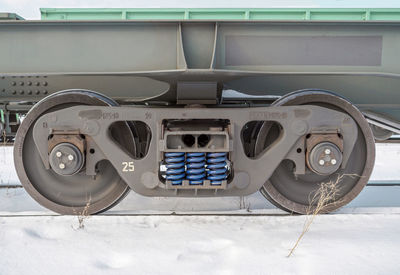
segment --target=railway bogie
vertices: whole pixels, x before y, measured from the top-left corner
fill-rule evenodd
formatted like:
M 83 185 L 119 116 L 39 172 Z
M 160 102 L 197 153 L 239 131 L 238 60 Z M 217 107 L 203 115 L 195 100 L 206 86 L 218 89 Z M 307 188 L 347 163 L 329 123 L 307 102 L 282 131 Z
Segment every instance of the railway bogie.
M 344 99 L 328 92 L 316 90 L 301 91 L 290 94 L 268 107 L 236 108 L 212 108 L 200 105 L 189 105 L 184 108 L 170 107 L 119 106 L 112 100 L 98 93 L 82 90 L 70 90 L 51 95 L 40 102 L 28 113 L 21 126 L 16 137 L 14 153 L 17 172 L 26 189 L 38 202 L 55 211 L 66 214 L 73 214 L 90 204 L 89 213 L 95 213 L 106 210 L 120 200 L 129 189 L 146 196 L 183 196 L 187 197 L 212 196 L 245 196 L 262 189 L 267 198 L 274 200 L 284 209 L 299 213 L 306 213 L 308 196 L 317 189 L 321 182 L 331 180 L 339 174 L 357 175 L 339 186 L 338 201 L 329 211 L 349 202 L 364 187 L 372 170 L 374 159 L 374 146 L 372 133 L 366 120 L 356 108 Z M 278 190 L 282 183 L 275 180 L 276 174 L 287 161 L 291 163 L 290 170 L 284 170 L 285 177 L 303 179 L 307 182 L 287 181 L 294 186 L 300 185 L 299 191 L 277 195 L 269 189 L 272 185 Z M 138 129 L 148 131 L 149 138 L 144 141 L 146 150 L 139 155 Z M 257 124 L 262 124 L 252 137 L 246 136 L 245 128 Z M 243 140 L 255 139 L 253 148 L 247 153 Z M 135 128 L 140 122 L 147 127 Z M 282 197 L 288 198 L 285 202 L 277 200 Z
M 400 26 L 399 22 L 245 21 L 204 20 L 200 21 L 171 20 L 167 21 L 95 21 L 55 22 L 13 20 L 0 23 L 0 89 L 1 115 L 0 128 L 5 140 L 14 140 L 14 160 L 18 175 L 27 192 L 43 206 L 61 214 L 98 213 L 113 207 L 131 190 L 146 196 L 191 197 L 244 196 L 259 191 L 275 205 L 289 212 L 307 214 L 318 204 L 314 199 L 323 183 L 334 183 L 336 188 L 322 212 L 330 212 L 348 203 L 358 195 L 367 183 L 373 169 L 375 156 L 375 140 L 387 141 L 400 132 L 400 67 L 394 57 L 400 43 Z

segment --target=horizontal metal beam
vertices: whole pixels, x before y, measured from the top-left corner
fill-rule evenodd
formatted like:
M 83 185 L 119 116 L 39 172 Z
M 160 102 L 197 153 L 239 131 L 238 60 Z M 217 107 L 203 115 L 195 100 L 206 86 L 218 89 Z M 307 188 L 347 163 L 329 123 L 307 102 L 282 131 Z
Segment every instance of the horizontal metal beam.
M 167 19 L 190 20 L 208 20 L 212 19 L 227 20 L 332 20 L 336 21 L 343 20 L 371 21 L 384 20 L 400 20 L 400 9 L 376 8 L 360 8 L 336 8 L 323 9 L 313 8 L 270 8 L 268 9 L 262 8 L 161 8 L 60 8 L 40 8 L 42 20 L 163 20 Z
M 393 132 L 397 134 L 400 134 L 400 123 L 394 121 L 379 115 L 380 114 L 376 114 L 369 112 L 363 112 L 364 115 L 369 123 L 375 125 L 379 127 Z

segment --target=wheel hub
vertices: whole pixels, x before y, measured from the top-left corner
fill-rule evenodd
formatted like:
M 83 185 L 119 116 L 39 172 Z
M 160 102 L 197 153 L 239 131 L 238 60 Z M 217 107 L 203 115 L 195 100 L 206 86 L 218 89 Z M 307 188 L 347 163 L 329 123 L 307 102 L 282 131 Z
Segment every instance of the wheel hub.
M 329 175 L 337 171 L 342 163 L 342 153 L 338 147 L 334 144 L 330 142 L 321 142 L 312 148 L 312 149 L 308 155 L 307 163 L 310 169 L 314 172 L 320 175 Z
M 68 176 L 73 175 L 77 173 L 82 169 L 84 162 L 84 158 L 80 150 L 74 145 L 70 143 L 60 143 L 54 147 L 50 153 L 49 158 L 50 165 L 54 172 L 60 175 L 64 176 Z

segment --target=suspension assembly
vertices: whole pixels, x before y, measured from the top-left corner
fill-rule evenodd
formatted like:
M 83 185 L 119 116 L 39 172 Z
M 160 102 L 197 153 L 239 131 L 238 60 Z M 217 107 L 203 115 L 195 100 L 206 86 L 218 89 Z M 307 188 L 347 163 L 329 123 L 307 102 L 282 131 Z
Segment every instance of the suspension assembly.
M 178 152 L 173 152 L 171 153 L 165 153 L 165 159 L 166 175 L 165 177 L 172 185 L 177 186 L 182 185 L 183 181 L 187 181 L 189 185 L 203 186 L 204 182 L 212 186 L 222 186 L 223 182 L 225 184 L 228 177 L 228 171 L 227 152 L 221 152 L 213 153 L 191 152 L 186 153 Z
M 186 172 L 187 176 L 185 177 L 189 180 L 189 184 L 193 185 L 197 185 L 202 184 L 206 176 L 205 172 L 206 170 L 205 163 L 206 165 L 205 159 L 206 161 L 205 154 L 206 153 L 199 152 L 196 152 L 192 153 L 186 153 L 187 158 L 186 159 L 186 165 L 187 169 Z
M 207 165 L 208 169 L 207 174 L 207 179 L 210 180 L 212 185 L 220 185 L 224 179 L 225 181 L 227 177 L 227 153 L 223 152 L 221 153 L 208 153 L 207 156 Z
M 185 153 L 181 152 L 171 152 L 169 153 L 165 153 L 166 173 L 166 179 L 170 181 L 174 185 L 178 185 L 182 183 L 182 181 L 185 177 Z
M 168 188 L 183 189 L 225 189 L 231 168 L 229 166 L 228 155 L 229 157 L 229 123 L 224 120 L 209 120 L 207 121 L 187 120 L 164 121 L 164 151 L 164 159 L 160 167 L 160 171 L 165 182 Z M 164 167 L 166 172 L 161 171 Z

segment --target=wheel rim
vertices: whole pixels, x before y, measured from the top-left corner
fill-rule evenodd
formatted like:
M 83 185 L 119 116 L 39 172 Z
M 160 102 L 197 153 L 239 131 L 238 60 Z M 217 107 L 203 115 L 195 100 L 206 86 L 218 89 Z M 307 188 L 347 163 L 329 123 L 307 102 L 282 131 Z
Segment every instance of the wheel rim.
M 338 171 L 328 176 L 324 176 L 318 175 L 312 172 L 307 168 L 306 174 L 295 177 L 293 171 L 293 162 L 286 160 L 282 161 L 271 177 L 263 186 L 260 191 L 269 200 L 275 205 L 287 211 L 296 213 L 305 214 L 313 210 L 313 205 L 310 205 L 310 199 L 320 186 L 319 184 L 337 180 L 339 175 L 353 174 L 360 175 L 356 177 L 344 176 L 337 185 L 339 191 L 335 199 L 335 203 L 331 203 L 324 208 L 322 212 L 329 212 L 335 210 L 348 203 L 358 195 L 367 183 L 373 168 L 375 157 L 375 148 L 374 141 L 371 130 L 363 116 L 354 106 L 344 99 L 329 92 L 312 90 L 314 91 L 305 90 L 292 93 L 273 103 L 274 106 L 293 105 L 317 105 L 345 112 L 351 116 L 356 122 L 358 126 L 359 134 L 349 160 L 345 168 Z M 268 140 L 268 136 L 276 134 L 269 131 L 268 125 L 263 125 L 260 130 L 256 143 L 255 154 L 260 153 L 268 144 L 264 143 L 263 140 Z M 265 124 L 270 124 L 270 122 L 265 122 Z M 263 132 L 263 128 L 268 130 Z
M 110 99 L 99 94 L 89 91 L 64 91 L 50 96 L 41 101 L 29 112 L 18 130 L 14 147 L 14 161 L 17 172 L 22 184 L 29 194 L 39 203 L 45 207 L 61 214 L 65 214 L 76 215 L 84 212 L 87 214 L 95 214 L 106 210 L 118 203 L 130 190 L 126 183 L 121 179 L 113 167 L 109 162 L 104 160 L 98 163 L 98 173 L 95 178 L 86 175 L 84 171 L 72 176 L 61 176 L 57 174 L 51 169 L 47 170 L 45 169 L 33 140 L 32 131 L 34 124 L 39 117 L 45 113 L 76 105 L 106 105 L 113 106 L 118 105 Z M 116 131 L 116 135 L 118 142 L 124 145 L 132 155 L 135 155 L 136 149 L 130 128 L 125 122 L 118 122 L 112 131 Z

